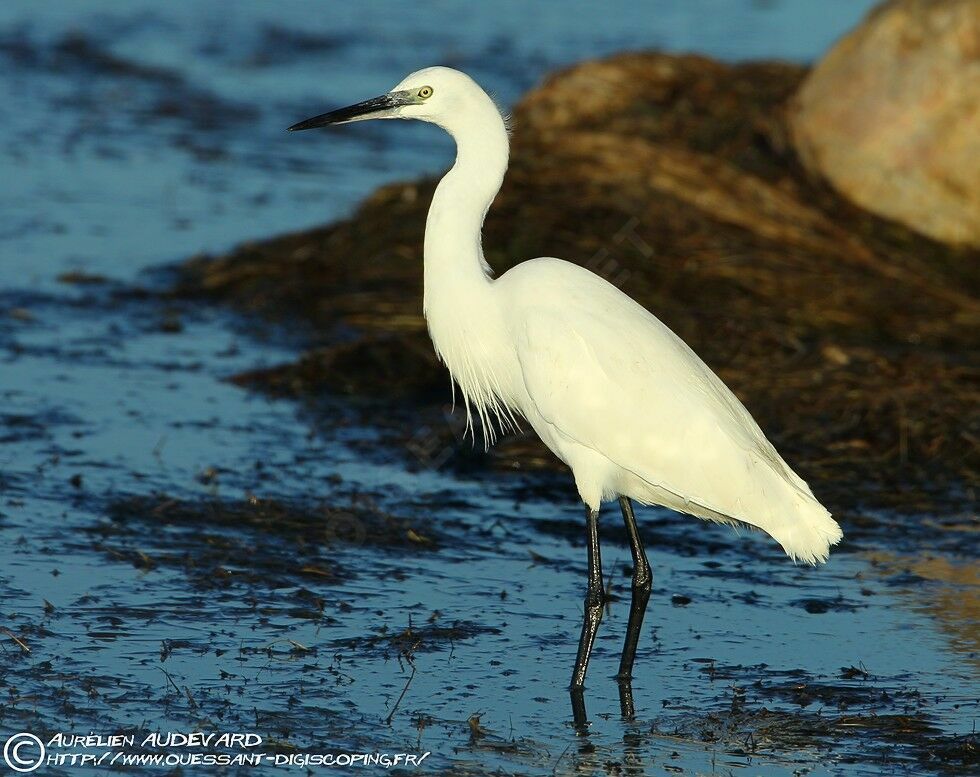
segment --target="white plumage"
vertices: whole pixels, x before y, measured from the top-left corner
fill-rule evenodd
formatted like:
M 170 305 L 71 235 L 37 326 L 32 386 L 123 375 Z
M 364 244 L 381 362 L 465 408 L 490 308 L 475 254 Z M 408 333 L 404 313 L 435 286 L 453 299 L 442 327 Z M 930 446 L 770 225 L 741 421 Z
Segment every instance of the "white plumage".
M 507 168 L 509 141 L 502 115 L 487 94 L 465 74 L 438 66 L 410 74 L 387 95 L 299 123 L 292 130 L 373 118 L 419 119 L 442 126 L 458 144 L 455 164 L 438 185 L 427 218 L 424 251 L 424 312 L 435 349 L 462 391 L 471 425 L 471 409 L 479 416 L 489 444 L 494 439 L 494 424 L 507 429 L 524 417 L 551 450 L 571 468 L 581 499 L 595 512 L 602 501 L 624 496 L 719 522 L 758 527 L 774 537 L 792 558 L 811 564 L 827 560 L 829 548 L 843 537 L 839 526 L 774 449 L 743 405 L 698 356 L 657 318 L 611 284 L 582 267 L 554 258 L 529 259 L 495 280 L 482 254 L 481 227 Z
M 426 226 L 424 310 L 435 348 L 492 439 L 494 419 L 508 426 L 516 413 L 526 419 L 550 449 L 572 469 L 581 498 L 591 508 L 622 495 L 710 520 L 758 527 L 773 536 L 791 557 L 810 564 L 827 560 L 830 546 L 841 540 L 842 532 L 805 483 L 781 458 L 742 404 L 698 356 L 658 319 L 610 283 L 582 267 L 551 257 L 523 262 L 494 281 L 483 258 L 479 230 L 507 166 L 508 136 L 499 112 L 486 94 L 465 75 L 443 68 L 432 68 L 410 75 L 396 90 L 429 83 L 435 91 L 424 117 L 405 109 L 404 118 L 423 118 L 443 126 L 457 140 L 458 160 L 436 189 Z M 445 93 L 447 109 L 434 112 L 434 102 Z
M 630 500 L 661 505 L 711 521 L 758 527 L 774 537 L 792 558 L 811 564 L 827 560 L 830 547 L 842 538 L 841 530 L 805 484 L 781 458 L 742 404 L 696 355 L 658 319 L 607 281 L 579 266 L 552 257 L 525 261 L 495 280 L 482 252 L 481 231 L 486 212 L 498 191 L 508 164 L 509 140 L 503 119 L 489 96 L 466 75 L 447 68 L 430 68 L 411 74 L 386 95 L 303 121 L 289 129 L 307 129 L 375 117 L 425 120 L 443 127 L 457 142 L 457 161 L 436 188 L 427 218 L 424 249 L 424 312 L 435 350 L 461 389 L 471 430 L 475 411 L 490 445 L 498 428 L 514 427 L 525 418 L 549 448 L 571 468 L 580 496 L 587 506 L 588 583 L 581 636 L 571 683 L 573 714 L 578 723 L 586 719 L 582 690 L 605 599 L 598 531 L 598 513 L 601 502 L 619 497 L 633 560 L 631 608 L 618 676 L 623 715 L 634 714 L 630 678 L 653 579 Z
M 497 281 L 506 294 L 524 389 L 518 387 L 517 406 L 549 447 L 572 468 L 582 500 L 592 507 L 623 494 L 646 504 L 659 504 L 709 520 L 758 526 L 774 537 L 791 557 L 810 563 L 826 560 L 830 545 L 841 539 L 841 531 L 804 482 L 785 463 L 738 400 L 689 347 L 654 316 L 610 284 L 584 269 L 557 259 L 540 259 L 520 265 Z

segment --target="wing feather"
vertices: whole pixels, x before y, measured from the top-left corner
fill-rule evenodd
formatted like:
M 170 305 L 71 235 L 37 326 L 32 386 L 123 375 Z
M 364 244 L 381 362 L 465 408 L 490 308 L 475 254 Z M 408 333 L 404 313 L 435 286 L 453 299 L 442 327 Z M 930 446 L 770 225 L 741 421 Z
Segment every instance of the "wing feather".
M 667 505 L 706 518 L 749 524 L 763 529 L 781 541 L 789 553 L 808 559 L 809 551 L 791 551 L 800 523 L 811 511 L 822 533 L 840 532 L 804 482 L 784 462 L 740 401 L 686 344 L 653 315 L 610 284 L 582 268 L 556 260 L 536 260 L 561 264 L 560 271 L 549 272 L 549 293 L 518 295 L 519 315 L 513 315 L 518 360 L 527 393 L 538 414 L 561 435 L 595 451 L 657 489 L 676 495 L 680 502 Z

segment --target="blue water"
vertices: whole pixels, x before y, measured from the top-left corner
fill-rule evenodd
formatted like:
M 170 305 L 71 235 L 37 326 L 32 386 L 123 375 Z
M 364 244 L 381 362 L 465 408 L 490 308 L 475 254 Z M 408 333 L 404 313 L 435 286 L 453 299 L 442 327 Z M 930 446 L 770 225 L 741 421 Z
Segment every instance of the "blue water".
M 283 127 L 309 115 L 383 92 L 409 71 L 440 62 L 466 69 L 508 105 L 555 67 L 625 49 L 695 51 L 727 60 L 776 57 L 809 62 L 865 13 L 871 2 L 783 2 L 539 3 L 493 3 L 27 2 L 7 0 L 0 7 L 0 151 L 6 175 L 0 198 L 0 622 L 32 647 L 29 656 L 0 635 L 11 678 L 0 674 L 0 738 L 31 719 L 83 733 L 221 726 L 216 699 L 224 698 L 235 725 L 255 707 L 250 730 L 285 741 L 275 715 L 325 723 L 294 733 L 295 746 L 317 752 L 329 746 L 433 752 L 427 768 L 460 771 L 471 766 L 530 774 L 607 774 L 613 761 L 658 774 L 672 766 L 690 773 L 811 774 L 875 773 L 826 748 L 778 748 L 753 756 L 670 733 L 705 710 L 725 708 L 736 685 L 766 685 L 774 672 L 801 671 L 811 680 L 837 681 L 841 668 L 866 663 L 872 677 L 852 684 L 897 698 L 923 687 L 930 721 L 944 734 L 967 733 L 976 715 L 977 657 L 937 616 L 945 597 L 975 597 L 971 589 L 941 580 L 926 588 L 902 586 L 901 571 L 915 560 L 840 553 L 820 572 L 794 568 L 763 539 L 646 510 L 661 531 L 688 532 L 724 546 L 717 556 L 684 556 L 651 546 L 656 581 L 635 684 L 640 719 L 623 723 L 612 679 L 625 621 L 625 603 L 618 601 L 602 625 L 590 677 L 588 739 L 571 729 L 565 689 L 580 615 L 584 549 L 540 528 L 540 520 L 581 520 L 570 486 L 565 503 L 528 496 L 523 479 L 485 472 L 462 478 L 366 454 L 354 441 L 372 441 L 372 429 L 314 425 L 291 404 L 255 397 L 223 380 L 236 372 L 296 356 L 272 331 L 263 339 L 222 313 L 166 306 L 112 290 L 155 282 L 143 272 L 166 262 L 342 217 L 380 183 L 439 171 L 451 160 L 450 142 L 430 127 L 367 126 L 317 137 L 288 135 Z M 261 613 L 248 602 L 252 587 L 234 586 L 203 595 L 173 566 L 134 567 L 133 552 L 163 553 L 171 526 L 94 553 L 88 532 L 107 522 L 102 506 L 111 495 L 159 492 L 192 499 L 270 497 L 343 501 L 380 490 L 384 508 L 424 523 L 447 493 L 455 502 L 436 511 L 459 545 L 413 558 L 355 545 L 340 557 L 357 575 L 323 590 L 329 616 L 315 621 L 290 614 L 284 592 L 272 587 Z M 382 626 L 393 631 L 429 620 L 474 622 L 498 629 L 443 651 L 417 654 L 415 675 L 390 727 L 384 724 L 411 672 L 398 657 L 345 646 Z M 108 276 L 121 287 L 67 286 L 57 278 L 68 270 Z M 820 614 L 808 613 L 799 600 L 841 598 L 848 606 Z M 621 570 L 630 558 L 625 546 L 607 548 L 607 570 Z M 467 719 L 476 713 L 488 736 L 471 741 Z M 176 638 L 187 642 L 162 661 L 161 645 Z M 176 333 L 160 326 L 172 314 L 183 323 Z M 814 702 L 806 714 L 839 714 Z M 670 606 L 674 594 L 692 599 L 687 606 Z M 91 677 L 95 696 L 74 681 Z M 174 682 L 200 705 L 170 691 Z M 143 613 L 114 622 L 121 609 Z
M 451 144 L 433 127 L 373 126 L 320 138 L 290 136 L 282 130 L 300 118 L 386 91 L 410 71 L 434 64 L 448 64 L 468 71 L 507 105 L 556 67 L 626 49 L 694 51 L 729 60 L 770 57 L 810 62 L 862 16 L 873 3 L 853 0 L 753 2 L 746 0 L 644 3 L 545 2 L 530 7 L 522 2 L 347 3 L 96 0 L 87 3 L 8 0 L 0 5 L 0 34 L 5 43 L 0 91 L 0 157 L 7 172 L 0 196 L 0 235 L 5 243 L 0 285 L 43 286 L 68 267 L 132 278 L 143 267 L 338 218 L 380 183 L 443 170 L 451 159 Z M 145 68 L 141 74 L 98 72 L 56 52 L 59 43 L 74 35 L 106 54 Z M 18 58 L 18 46 L 31 52 Z

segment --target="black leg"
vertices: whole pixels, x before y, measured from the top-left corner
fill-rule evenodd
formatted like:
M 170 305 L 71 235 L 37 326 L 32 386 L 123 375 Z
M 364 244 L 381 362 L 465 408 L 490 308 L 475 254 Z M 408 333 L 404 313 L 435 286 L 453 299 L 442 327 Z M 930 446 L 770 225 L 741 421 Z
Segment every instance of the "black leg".
M 624 715 L 631 718 L 633 714 L 632 691 L 630 683 L 632 676 L 632 670 L 643 621 L 652 586 L 652 572 L 642 544 L 630 500 L 626 497 L 620 497 L 620 503 L 629 538 L 633 563 L 632 596 L 626 637 L 617 678 L 621 686 L 620 697 Z
M 572 690 L 583 688 L 591 651 L 602 615 L 604 595 L 598 532 L 598 511 L 588 510 L 587 520 L 588 536 L 588 583 L 583 624 L 571 685 Z

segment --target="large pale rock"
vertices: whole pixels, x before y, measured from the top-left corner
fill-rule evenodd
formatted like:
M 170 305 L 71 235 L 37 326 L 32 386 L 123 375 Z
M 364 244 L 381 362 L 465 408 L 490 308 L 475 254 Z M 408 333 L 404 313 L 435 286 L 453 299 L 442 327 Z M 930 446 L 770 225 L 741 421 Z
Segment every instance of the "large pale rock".
M 930 237 L 947 243 L 980 246 L 980 0 L 894 0 L 876 8 L 860 26 L 840 41 L 809 75 L 791 104 L 790 123 L 795 144 L 807 169 L 823 176 L 850 200 L 877 214 L 898 221 Z

